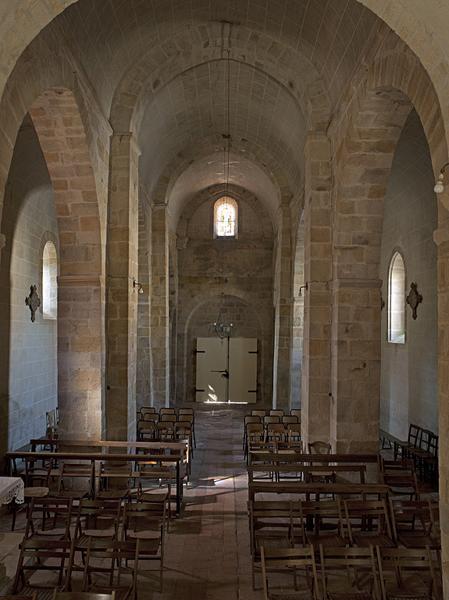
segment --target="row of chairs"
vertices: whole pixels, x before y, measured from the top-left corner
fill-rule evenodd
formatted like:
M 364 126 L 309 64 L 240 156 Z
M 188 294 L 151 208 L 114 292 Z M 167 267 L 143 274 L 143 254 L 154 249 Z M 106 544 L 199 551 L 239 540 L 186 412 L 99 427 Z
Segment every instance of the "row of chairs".
M 105 499 L 97 500 L 81 499 L 76 507 L 71 498 L 57 498 L 33 499 L 28 509 L 25 533 L 20 549 L 20 553 L 13 588 L 14 593 L 32 584 L 28 576 L 40 571 L 52 570 L 57 576 L 57 586 L 62 586 L 65 570 L 68 574 L 63 587 L 70 589 L 72 572 L 83 571 L 83 591 L 90 591 L 92 574 L 96 566 L 89 559 L 102 558 L 104 574 L 106 561 L 111 559 L 109 574 L 113 583 L 111 589 L 117 589 L 115 574 L 120 579 L 122 569 L 131 559 L 134 563 L 132 594 L 136 597 L 136 580 L 138 563 L 144 560 L 159 562 L 158 577 L 162 588 L 165 535 L 168 522 L 167 511 L 167 495 L 144 494 L 136 495 L 135 502 L 122 502 L 117 499 Z
M 427 478 L 433 480 L 437 479 L 438 465 L 438 453 L 439 437 L 431 431 L 414 424 L 410 424 L 409 429 L 407 444 L 402 444 L 401 449 L 402 457 L 412 459 L 419 474 L 423 479 Z
M 154 407 L 141 407 L 137 414 L 137 430 L 138 438 L 142 441 L 152 441 L 156 440 L 163 441 L 174 441 L 182 439 L 189 439 L 191 448 L 196 447 L 195 420 L 194 410 L 190 408 L 180 408 L 178 409 L 170 407 L 160 409 L 158 414 Z
M 292 409 L 287 413 L 282 409 L 253 409 L 250 416 L 258 416 L 262 417 L 269 416 L 276 416 L 280 417 L 289 416 L 294 416 L 298 417 L 299 421 L 301 421 L 301 409 Z
M 36 459 L 26 459 L 24 477 L 25 483 L 24 496 L 26 505 L 35 500 L 44 499 L 52 495 L 77 501 L 87 498 L 123 500 L 151 490 L 148 484 L 167 485 L 169 492 L 175 483 L 176 473 L 171 463 L 165 464 L 161 455 L 161 461 L 142 461 L 133 466 L 133 463 L 111 463 L 107 461 L 100 463 L 99 478 L 99 490 L 94 489 L 95 476 L 93 463 L 78 463 L 71 461 L 61 462 L 56 469 L 52 461 L 43 462 Z M 18 506 L 13 502 L 12 531 L 15 527 Z
M 276 549 L 261 548 L 261 568 L 265 600 L 279 599 L 279 586 L 284 597 L 307 598 L 315 600 L 425 600 L 442 599 L 441 577 L 438 566 L 429 548 L 413 550 L 404 548 L 384 548 L 376 546 L 370 546 L 366 548 L 325 548 L 321 544 L 317 550 L 312 546 Z
M 333 549 L 366 548 L 375 546 L 393 549 L 401 546 L 413 550 L 423 550 L 428 548 L 435 554 L 434 561 L 439 564 L 440 560 L 440 541 L 438 504 L 430 502 L 393 501 L 389 499 L 368 500 L 364 499 L 337 499 L 333 500 L 307 501 L 258 500 L 249 502 L 250 535 L 253 564 L 253 584 L 255 588 L 255 575 L 260 567 L 263 547 L 267 548 L 283 546 L 293 548 L 299 544 L 303 548 L 310 545 L 316 553 L 319 546 Z

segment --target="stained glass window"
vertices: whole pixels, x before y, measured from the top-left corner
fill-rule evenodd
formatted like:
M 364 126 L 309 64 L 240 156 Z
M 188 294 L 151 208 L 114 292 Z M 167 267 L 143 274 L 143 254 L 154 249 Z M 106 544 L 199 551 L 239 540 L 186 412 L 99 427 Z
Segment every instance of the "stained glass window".
M 237 228 L 238 208 L 237 203 L 232 197 L 224 196 L 215 202 L 214 211 L 214 227 L 215 237 L 237 237 Z

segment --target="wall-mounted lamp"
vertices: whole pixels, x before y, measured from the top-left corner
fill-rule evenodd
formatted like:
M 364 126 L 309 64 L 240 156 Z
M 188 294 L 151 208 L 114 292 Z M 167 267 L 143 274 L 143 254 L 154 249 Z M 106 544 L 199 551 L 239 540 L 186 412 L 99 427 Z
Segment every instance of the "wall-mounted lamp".
M 442 166 L 440 173 L 434 187 L 434 193 L 439 194 L 443 193 L 445 188 L 444 181 L 445 172 L 448 166 L 449 166 L 449 161 Z
M 139 294 L 143 294 L 144 292 L 143 288 L 143 284 L 142 284 L 134 279 L 133 280 L 133 288 L 135 289 L 137 288 Z

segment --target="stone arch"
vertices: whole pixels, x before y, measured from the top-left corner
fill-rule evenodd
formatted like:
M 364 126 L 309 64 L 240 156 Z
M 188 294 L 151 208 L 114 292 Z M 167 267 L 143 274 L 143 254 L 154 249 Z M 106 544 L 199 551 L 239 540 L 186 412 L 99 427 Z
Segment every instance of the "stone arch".
M 59 233 L 58 320 L 58 382 L 61 435 L 99 438 L 102 430 L 103 359 L 102 355 L 103 337 L 102 315 L 103 311 L 102 258 L 99 214 L 95 180 L 89 154 L 87 138 L 75 96 L 71 90 L 57 87 L 46 90 L 33 103 L 29 111 L 49 173 L 54 195 Z
M 183 370 L 185 374 L 183 396 L 184 401 L 190 400 L 189 388 L 195 383 L 193 378 L 195 365 L 193 360 L 189 363 L 192 353 L 193 336 L 189 335 L 193 322 L 197 316 L 201 315 L 200 321 L 208 316 L 207 307 L 225 306 L 239 304 L 246 309 L 247 316 L 252 319 L 253 323 L 246 323 L 246 327 L 255 333 L 247 336 L 242 334 L 237 324 L 236 333 L 244 337 L 255 337 L 263 341 L 265 329 L 264 323 L 261 317 L 262 313 L 252 297 L 238 289 L 231 287 L 223 294 L 212 292 L 208 296 L 193 297 L 186 312 L 187 316 L 184 322 L 180 322 L 179 332 L 182 336 L 184 361 Z M 267 367 L 266 363 L 267 357 L 262 344 L 258 369 L 258 378 L 260 383 L 262 369 Z M 199 331 L 199 337 L 206 337 L 215 335 L 208 321 L 207 326 L 202 326 Z M 210 314 L 211 319 L 216 317 L 216 311 Z
M 333 215 L 334 270 L 333 275 L 332 384 L 331 433 L 332 442 L 337 451 L 354 451 L 377 447 L 378 437 L 380 382 L 380 308 L 381 300 L 379 270 L 384 197 L 398 140 L 407 118 L 413 107 L 417 111 L 427 138 L 434 168 L 437 172 L 447 151 L 442 117 L 437 97 L 429 77 L 417 59 L 401 41 L 393 50 L 389 49 L 374 62 L 357 89 L 347 114 L 335 129 L 334 133 L 338 143 Z M 353 416 L 358 414 L 362 417 L 357 421 Z

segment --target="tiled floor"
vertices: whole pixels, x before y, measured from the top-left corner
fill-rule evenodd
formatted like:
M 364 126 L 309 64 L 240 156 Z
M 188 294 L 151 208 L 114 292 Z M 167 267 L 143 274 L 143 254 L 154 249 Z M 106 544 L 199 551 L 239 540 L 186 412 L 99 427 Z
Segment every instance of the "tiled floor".
M 163 594 L 159 592 L 154 582 L 144 576 L 140 578 L 139 598 L 198 600 L 248 600 L 262 598 L 262 592 L 253 592 L 251 584 L 251 566 L 249 548 L 248 521 L 246 509 L 247 493 L 247 480 L 241 445 L 243 415 L 247 409 L 222 407 L 208 408 L 197 412 L 197 447 L 194 458 L 192 480 L 185 492 L 185 507 L 182 517 L 174 521 L 167 537 Z M 1 518 L 0 526 L 0 576 L 6 572 L 7 579 L 13 577 L 18 553 L 17 549 L 22 533 L 9 533 L 10 518 Z

